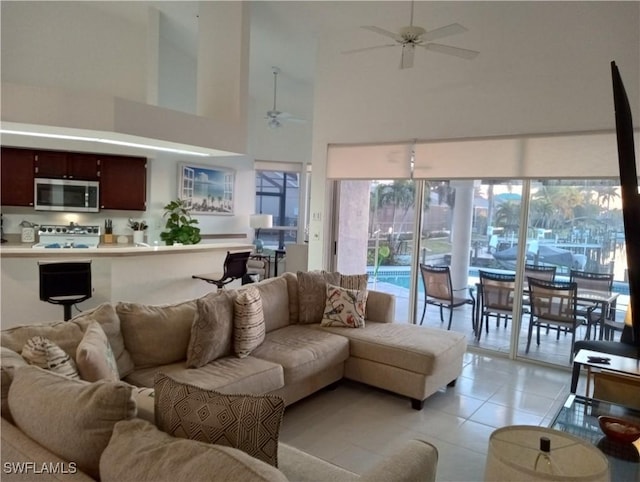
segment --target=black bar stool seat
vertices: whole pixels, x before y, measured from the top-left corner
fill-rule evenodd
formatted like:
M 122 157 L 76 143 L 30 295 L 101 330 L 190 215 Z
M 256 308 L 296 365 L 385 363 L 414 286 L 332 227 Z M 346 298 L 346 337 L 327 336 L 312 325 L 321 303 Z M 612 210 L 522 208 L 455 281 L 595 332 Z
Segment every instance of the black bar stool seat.
M 92 294 L 91 271 L 91 261 L 81 261 L 47 262 L 41 261 L 39 264 L 40 300 L 54 304 L 62 305 L 64 309 L 64 321 L 71 319 L 71 307 L 75 304 L 91 298 Z

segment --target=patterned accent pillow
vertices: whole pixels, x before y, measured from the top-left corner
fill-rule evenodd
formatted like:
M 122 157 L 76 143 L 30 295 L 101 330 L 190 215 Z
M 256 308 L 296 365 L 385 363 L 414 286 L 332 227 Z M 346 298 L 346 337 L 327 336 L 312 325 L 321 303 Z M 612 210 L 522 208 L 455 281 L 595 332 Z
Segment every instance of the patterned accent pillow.
M 284 400 L 280 397 L 269 395 L 228 395 L 178 382 L 159 372 L 155 379 L 155 415 L 158 428 L 176 437 L 185 438 L 237 448 L 258 459 L 277 467 L 278 441 L 280 427 L 284 412 Z
M 234 351 L 237 357 L 242 358 L 246 357 L 265 340 L 265 326 L 262 303 L 259 291 L 254 287 L 250 287 L 240 292 L 234 301 Z
M 236 290 L 219 290 L 211 293 L 197 300 L 197 315 L 192 324 L 190 340 L 187 351 L 187 368 L 198 368 L 220 357 L 230 355 L 232 351 L 233 328 L 234 318 L 234 298 L 238 295 Z
M 363 328 L 365 324 L 366 303 L 368 295 L 368 291 L 364 290 L 352 290 L 332 285 L 327 285 L 327 298 L 321 326 L 331 326 L 357 328 Z
M 368 282 L 368 274 L 364 274 L 348 275 L 340 274 L 340 287 L 349 289 L 360 290 L 366 290 Z
M 297 271 L 298 285 L 298 304 L 299 308 L 298 323 L 303 324 L 320 323 L 322 319 L 326 300 L 326 288 L 327 284 L 340 285 L 340 274 L 336 272 L 314 271 L 305 272 Z
M 41 336 L 34 336 L 26 342 L 21 353 L 22 357 L 30 364 L 74 379 L 80 379 L 75 363 L 72 358 L 57 345 L 48 339 Z
M 115 357 L 108 339 L 100 323 L 96 321 L 90 323 L 77 349 L 76 356 L 76 362 L 80 375 L 81 379 L 91 382 L 102 380 L 119 381 L 120 379 L 117 365 Z

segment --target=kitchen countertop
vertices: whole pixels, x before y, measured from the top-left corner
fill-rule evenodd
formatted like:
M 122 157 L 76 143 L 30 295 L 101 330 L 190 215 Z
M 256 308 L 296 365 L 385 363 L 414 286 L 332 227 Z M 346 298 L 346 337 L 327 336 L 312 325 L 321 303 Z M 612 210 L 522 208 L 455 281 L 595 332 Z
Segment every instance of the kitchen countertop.
M 152 245 L 148 247 L 143 247 L 132 244 L 101 244 L 96 248 L 78 248 L 74 249 L 62 248 L 32 248 L 33 243 L 13 243 L 9 242 L 0 245 L 0 257 L 23 258 L 61 257 L 84 258 L 122 256 L 139 256 L 169 254 L 183 254 L 187 253 L 220 250 L 230 251 L 237 250 L 254 250 L 254 245 L 246 243 L 202 243 L 195 245 L 170 246 L 162 245 Z

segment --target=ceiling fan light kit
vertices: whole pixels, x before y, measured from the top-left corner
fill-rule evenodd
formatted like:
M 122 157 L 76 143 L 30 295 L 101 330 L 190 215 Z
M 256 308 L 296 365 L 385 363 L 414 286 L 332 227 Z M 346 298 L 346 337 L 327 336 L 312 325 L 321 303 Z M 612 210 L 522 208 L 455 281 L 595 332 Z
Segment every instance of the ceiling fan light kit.
M 392 39 L 396 42 L 393 43 L 343 51 L 342 54 L 348 54 L 389 47 L 394 47 L 400 45 L 402 48 L 401 54 L 400 69 L 404 69 L 413 67 L 415 47 L 420 47 L 427 50 L 457 57 L 468 60 L 475 58 L 479 53 L 478 51 L 456 47 L 448 45 L 433 43 L 431 41 L 468 31 L 465 27 L 457 23 L 450 24 L 430 31 L 428 31 L 421 27 L 413 25 L 413 17 L 414 3 L 412 0 L 411 7 L 410 25 L 405 27 L 401 28 L 397 34 L 376 26 L 363 26 L 362 28 Z

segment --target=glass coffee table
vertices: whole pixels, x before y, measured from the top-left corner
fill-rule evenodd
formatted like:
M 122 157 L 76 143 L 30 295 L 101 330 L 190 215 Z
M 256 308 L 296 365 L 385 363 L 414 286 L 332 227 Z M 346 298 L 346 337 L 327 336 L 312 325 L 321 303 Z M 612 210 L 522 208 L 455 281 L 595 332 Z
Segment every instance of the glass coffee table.
M 630 481 L 635 482 L 640 481 L 640 439 L 632 444 L 625 444 L 614 441 L 605 436 L 599 426 L 598 417 L 602 415 L 617 417 L 634 422 L 640 423 L 640 411 L 612 403 L 570 394 L 562 407 L 551 424 L 550 428 L 566 432 L 590 442 L 601 450 L 609 460 L 611 481 L 620 482 Z

